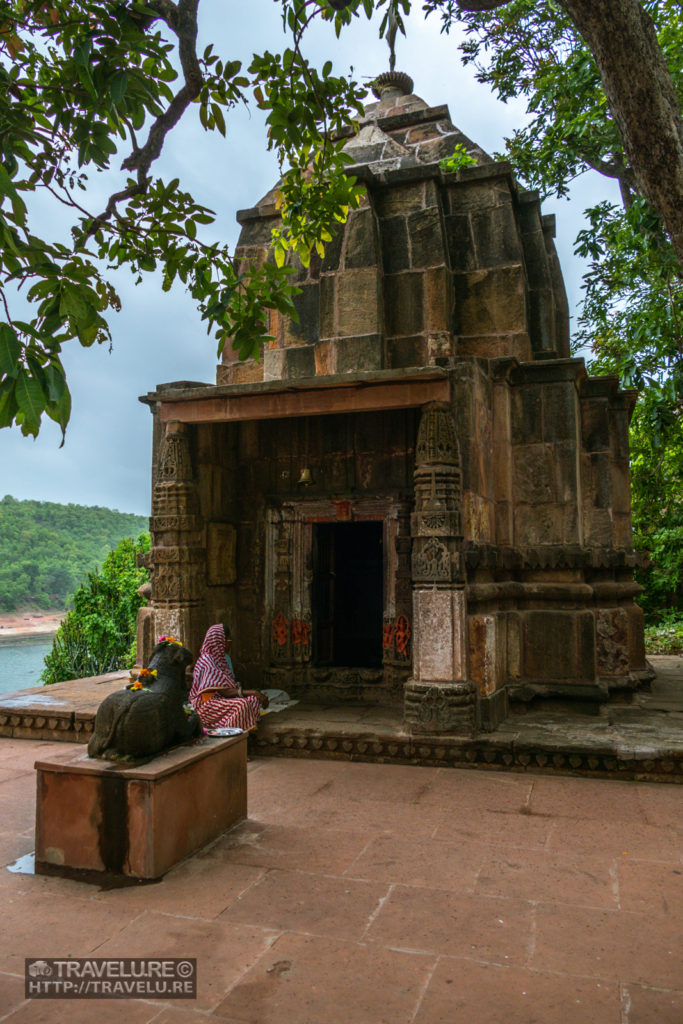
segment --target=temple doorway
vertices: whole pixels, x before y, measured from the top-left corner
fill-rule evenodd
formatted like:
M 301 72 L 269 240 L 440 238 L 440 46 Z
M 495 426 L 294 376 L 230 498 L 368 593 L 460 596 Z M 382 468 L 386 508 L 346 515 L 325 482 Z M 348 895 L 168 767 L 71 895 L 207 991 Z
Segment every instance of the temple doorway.
M 314 662 L 319 665 L 366 667 L 380 666 L 382 661 L 383 581 L 383 523 L 375 521 L 358 523 L 316 523 L 314 534 L 313 618 L 314 636 Z

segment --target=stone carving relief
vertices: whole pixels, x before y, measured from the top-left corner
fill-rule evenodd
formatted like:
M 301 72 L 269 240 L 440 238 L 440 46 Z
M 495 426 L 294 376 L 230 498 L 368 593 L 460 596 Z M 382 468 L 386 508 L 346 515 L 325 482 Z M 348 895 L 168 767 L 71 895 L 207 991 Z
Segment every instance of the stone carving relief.
M 425 407 L 420 424 L 416 449 L 416 465 L 434 464 L 451 465 L 459 468 L 460 463 L 459 452 L 453 419 L 449 406 L 445 403 L 433 403 Z
M 183 432 L 173 432 L 169 430 L 162 441 L 160 450 L 157 482 L 184 481 L 191 482 L 193 477 L 189 446 L 187 435 Z
M 456 685 L 423 685 L 408 682 L 405 691 L 405 722 L 409 731 L 416 733 L 454 733 L 469 734 L 473 726 L 474 717 L 475 697 L 472 686 L 467 683 Z
M 627 614 L 622 608 L 613 610 L 602 610 L 597 613 L 596 630 L 596 642 L 598 673 L 602 675 L 623 675 L 628 673 L 629 667 Z
M 436 537 L 432 537 L 424 541 L 416 540 L 412 560 L 414 582 L 435 582 L 451 580 L 451 559 L 448 545 L 442 540 Z

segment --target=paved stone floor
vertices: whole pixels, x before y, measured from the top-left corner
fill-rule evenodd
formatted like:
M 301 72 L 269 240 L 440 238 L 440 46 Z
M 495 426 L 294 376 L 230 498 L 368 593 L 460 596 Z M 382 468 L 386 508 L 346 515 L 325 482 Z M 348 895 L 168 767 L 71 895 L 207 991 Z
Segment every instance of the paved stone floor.
M 0 888 L 4 923 L 0 940 L 0 1020 L 18 1024 L 106 1024 L 123 1019 L 132 1024 L 187 1024 L 213 1020 L 220 1024 L 595 1024 L 680 1024 L 683 1019 L 683 789 L 677 785 L 395 765 L 287 759 L 256 759 L 249 764 L 249 819 L 153 885 L 107 891 L 63 879 L 9 873 L 3 866 L 33 849 L 35 781 L 32 763 L 58 745 L 34 740 L 1 739 L 0 744 Z M 196 1003 L 133 1001 L 24 1001 L 24 956 L 110 956 L 165 955 L 198 957 L 199 993 Z

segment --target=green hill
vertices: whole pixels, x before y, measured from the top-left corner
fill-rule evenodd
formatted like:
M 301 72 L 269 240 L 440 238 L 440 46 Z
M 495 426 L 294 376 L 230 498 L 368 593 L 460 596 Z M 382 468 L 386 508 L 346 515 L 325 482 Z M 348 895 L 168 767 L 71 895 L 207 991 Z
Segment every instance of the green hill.
M 64 608 L 68 599 L 83 580 L 87 572 L 102 564 L 107 554 L 125 537 L 136 537 L 149 528 L 147 518 L 100 507 L 87 507 L 70 504 L 66 505 L 27 500 L 19 501 L 8 495 L 0 501 L 0 611 L 10 612 L 28 607 L 44 610 Z

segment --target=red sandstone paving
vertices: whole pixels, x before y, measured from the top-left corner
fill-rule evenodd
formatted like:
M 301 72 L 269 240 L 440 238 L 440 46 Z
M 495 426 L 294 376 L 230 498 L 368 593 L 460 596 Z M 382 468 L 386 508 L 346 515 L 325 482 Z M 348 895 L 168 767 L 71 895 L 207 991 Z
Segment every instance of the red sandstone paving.
M 618 890 L 620 907 L 624 910 L 659 915 L 671 916 L 683 922 L 683 867 L 680 863 L 662 864 L 640 861 L 629 861 L 624 858 L 617 863 Z
M 443 957 L 437 965 L 415 1019 L 415 1024 L 615 1024 L 621 1020 L 619 988 L 615 983 L 477 963 L 468 960 Z M 655 1018 L 648 1023 L 655 1024 Z
M 399 801 L 378 801 L 349 794 L 345 800 L 324 794 L 310 799 L 307 803 L 298 804 L 293 810 L 287 808 L 269 815 L 269 821 L 274 824 L 295 824 L 302 827 L 339 830 L 349 828 L 355 831 L 361 829 L 374 834 L 385 832 L 401 835 L 412 834 L 418 837 L 429 838 L 448 812 L 439 806 L 406 803 Z
M 534 782 L 530 777 L 521 774 L 466 770 L 438 769 L 430 785 L 419 798 L 421 803 L 434 803 L 447 806 L 452 810 L 459 809 L 516 812 L 527 804 Z
M 83 898 L 76 897 L 71 889 L 69 896 L 63 895 L 59 885 L 52 885 L 47 899 L 44 891 L 3 891 L 3 913 L 5 926 L 0 934 L 0 972 L 23 973 L 25 957 L 82 956 L 95 953 L 102 942 L 114 936 L 127 926 L 136 912 L 127 908 L 101 907 L 87 895 Z M 87 886 L 82 889 L 87 894 Z
M 436 888 L 464 893 L 473 892 L 479 874 L 488 854 L 488 848 L 483 845 L 444 842 L 430 839 L 416 839 L 398 836 L 380 836 L 373 839 L 346 871 L 346 875 L 356 878 L 374 879 L 407 885 Z
M 362 831 L 322 830 L 308 827 L 263 824 L 251 820 L 238 826 L 211 846 L 205 855 L 214 863 L 243 864 L 337 875 L 342 875 L 369 843 L 367 833 Z
M 105 1000 L 32 1000 L 27 1002 L 5 1020 L 10 1024 L 87 1024 L 124 1021 L 128 1024 L 147 1024 L 156 1019 L 159 1013 L 159 1006 L 138 1000 L 115 1001 Z
M 477 877 L 475 892 L 483 894 L 555 903 L 564 903 L 609 909 L 618 909 L 618 902 L 615 867 L 611 860 L 580 856 L 520 850 L 515 853 L 498 848 L 496 852 L 487 857 Z
M 683 829 L 683 785 L 665 785 L 643 784 L 638 786 L 637 795 L 646 820 L 651 825 L 672 828 Z
M 460 841 L 480 843 L 493 846 L 516 847 L 533 850 L 543 849 L 548 847 L 554 826 L 553 818 L 521 813 L 517 811 L 490 811 L 471 808 L 460 814 L 454 809 L 449 811 L 446 805 L 444 809 L 444 818 L 434 832 L 433 838 L 455 842 Z
M 0 973 L 0 1018 L 4 1017 L 11 1009 L 21 1003 L 24 998 L 24 979 L 22 970 L 21 978 L 14 974 L 4 973 Z
M 3 822 L 10 823 L 20 832 L 25 832 L 35 825 L 35 795 L 33 800 L 27 800 L 27 789 L 36 787 L 35 774 L 26 774 L 0 783 L 0 805 L 2 809 Z
M 387 896 L 388 884 L 299 872 L 283 871 L 274 869 L 225 910 L 219 919 L 239 923 L 248 923 L 276 931 L 287 930 L 357 941 L 361 939 L 381 902 Z
M 545 814 L 555 817 L 586 818 L 601 821 L 622 821 L 631 824 L 648 824 L 639 795 L 639 784 L 634 782 L 621 782 L 617 780 L 598 780 L 545 777 L 541 776 L 534 779 L 529 804 L 532 814 Z
M 0 947 L 0 992 L 15 1010 L 6 1020 L 16 1024 L 121 1020 L 122 1003 L 23 1002 L 23 957 L 39 955 L 171 955 L 199 957 L 200 999 L 197 1004 L 126 1002 L 123 1015 L 135 1024 L 199 1024 L 217 1005 L 221 1024 L 305 1021 L 309 1024 L 408 1022 L 412 1024 L 488 1024 L 489 1007 L 497 1024 L 531 1024 L 527 991 L 546 1024 L 680 1024 L 683 1019 L 681 916 L 681 787 L 596 780 L 263 758 L 249 763 L 249 820 L 173 870 L 159 884 L 109 891 L 62 879 L 0 873 L 5 922 Z M 13 775 L 0 783 L 5 834 L 0 833 L 1 865 L 33 848 L 32 828 L 10 831 L 12 814 L 22 820 L 35 801 L 34 760 L 83 751 L 82 745 L 1 740 L 0 767 Z M 447 979 L 456 968 L 461 982 L 455 1004 Z
M 683 992 L 676 992 L 660 990 L 644 986 L 630 984 L 623 987 L 622 999 L 627 1016 L 628 1024 L 680 1024 L 683 1019 Z
M 216 1015 L 232 1017 L 249 1024 L 335 1024 L 346 1021 L 350 1024 L 411 1024 L 421 996 L 435 962 L 435 956 L 417 955 L 305 935 L 285 934 L 277 941 L 267 954 L 242 980 L 216 1009 Z
M 212 1009 L 239 979 L 267 950 L 277 935 L 260 927 L 234 923 L 227 919 L 209 920 L 176 916 L 148 911 L 113 937 L 99 946 L 95 955 L 102 957 L 119 956 L 138 956 L 196 957 L 198 961 L 198 997 L 194 1007 L 204 1010 Z
M 620 860 L 625 857 L 637 860 L 668 862 L 678 860 L 683 850 L 683 833 L 673 829 L 605 819 L 601 822 L 577 819 L 557 819 L 554 824 L 549 845 L 552 851 L 592 855 L 597 851 Z
M 15 832 L 0 832 L 0 864 L 5 865 L 13 862 L 20 857 L 33 851 L 35 846 L 34 832 L 32 828 L 23 833 Z M 7 873 L 0 870 L 0 889 L 2 888 L 4 877 Z M 3 819 L 7 822 L 6 810 L 2 806 Z
M 528 958 L 531 940 L 532 907 L 527 901 L 485 896 L 463 895 L 446 891 L 416 887 L 394 886 L 367 931 L 366 941 L 398 949 L 439 953 L 452 956 L 463 956 L 497 963 L 524 966 Z
M 99 892 L 92 898 L 108 906 L 123 907 L 141 912 L 147 910 L 209 920 L 216 918 L 238 897 L 250 889 L 265 874 L 263 869 L 240 864 L 227 864 L 216 861 L 210 862 L 205 859 L 191 858 L 170 871 L 161 882 L 116 890 Z
M 605 911 L 565 905 L 539 904 L 536 910 L 535 944 L 529 966 L 541 970 L 635 982 L 673 990 L 683 989 L 683 972 L 681 956 L 681 926 L 679 920 L 655 915 L 626 912 Z

